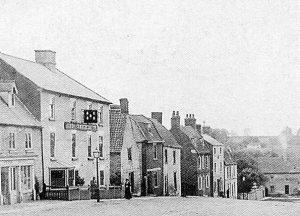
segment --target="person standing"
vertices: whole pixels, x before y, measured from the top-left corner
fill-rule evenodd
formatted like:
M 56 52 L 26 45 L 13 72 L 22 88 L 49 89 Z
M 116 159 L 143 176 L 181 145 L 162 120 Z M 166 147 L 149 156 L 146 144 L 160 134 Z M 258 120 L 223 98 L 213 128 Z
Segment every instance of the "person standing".
M 124 187 L 125 185 L 125 198 L 127 199 L 131 199 L 132 198 L 131 191 L 131 185 L 129 181 L 129 179 L 126 179 L 125 183 Z

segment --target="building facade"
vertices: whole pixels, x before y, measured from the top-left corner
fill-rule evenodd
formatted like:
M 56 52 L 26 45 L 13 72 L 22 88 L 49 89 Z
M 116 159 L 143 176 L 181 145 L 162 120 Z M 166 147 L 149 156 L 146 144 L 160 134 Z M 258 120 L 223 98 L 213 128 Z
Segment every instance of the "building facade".
M 99 173 L 100 185 L 104 186 L 109 184 L 109 139 L 109 101 L 71 78 L 57 69 L 56 70 L 55 52 L 48 50 L 36 50 L 35 56 L 36 62 L 26 60 L 0 53 L 0 78 L 5 79 L 14 79 L 19 92 L 18 96 L 22 102 L 33 115 L 40 123 L 43 129 L 42 134 L 43 176 L 43 182 L 48 185 L 55 186 L 64 186 L 68 185 L 72 186 L 76 184 L 76 179 L 83 178 L 86 185 L 96 176 L 95 169 L 96 165 L 92 153 L 96 148 L 100 150 L 102 156 L 99 162 Z M 84 119 L 84 110 L 92 110 L 97 112 L 91 118 L 98 118 L 94 123 L 87 123 Z
M 205 142 L 209 148 L 212 156 L 210 162 L 211 166 L 211 170 L 210 181 L 212 186 L 211 189 L 211 196 L 216 197 L 220 196 L 224 196 L 224 145 L 213 138 L 206 134 L 202 134 L 202 136 Z
M 0 171 L 1 173 L 0 178 L 1 182 L 0 189 L 0 204 L 10 204 L 19 203 L 25 200 L 35 199 L 35 188 L 38 187 L 38 184 L 42 179 L 41 143 L 41 131 L 42 129 L 39 123 L 20 101 L 18 97 L 18 92 L 14 81 L 10 80 L 0 80 L 0 108 L 1 112 L 0 119 Z
M 181 157 L 181 179 L 182 195 L 184 196 L 188 195 L 209 196 L 211 191 L 210 174 L 210 166 L 211 154 L 201 135 L 197 132 L 196 125 L 196 120 L 193 115 L 188 115 L 185 119 L 185 126 L 180 126 L 180 119 L 179 112 L 173 111 L 171 122 L 171 130 L 170 130 L 178 144 L 182 146 Z
M 225 197 L 228 198 L 232 198 L 237 199 L 237 164 L 231 161 L 232 160 L 225 159 L 224 164 L 224 185 Z

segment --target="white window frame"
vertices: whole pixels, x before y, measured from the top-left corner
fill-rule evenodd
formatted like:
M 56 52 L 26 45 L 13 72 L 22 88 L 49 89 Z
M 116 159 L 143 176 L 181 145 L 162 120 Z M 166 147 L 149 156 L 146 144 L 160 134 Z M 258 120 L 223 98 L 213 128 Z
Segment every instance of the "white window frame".
M 76 111 L 77 107 L 77 103 L 76 99 L 72 99 L 71 102 L 71 121 L 75 121 L 76 123 L 77 115 L 76 116 L 77 113 L 77 109 Z
M 206 188 L 209 188 L 209 177 L 210 176 L 206 175 L 205 180 L 205 184 Z
M 16 144 L 15 139 L 16 141 L 16 134 L 14 132 L 10 132 L 9 135 L 9 149 L 11 150 L 15 150 L 16 149 L 16 145 L 14 144 Z
M 55 96 L 53 96 L 50 98 L 49 105 L 49 120 L 55 120 Z
M 153 143 L 153 159 L 155 160 L 159 159 L 157 157 L 158 152 L 157 148 L 157 144 L 155 143 Z
M 198 176 L 198 189 L 201 190 L 203 189 L 202 184 L 202 177 L 200 176 Z
M 32 134 L 30 133 L 25 133 L 25 149 L 32 149 Z
M 199 161 L 199 169 L 203 168 L 202 167 L 202 156 L 200 155 L 198 159 Z

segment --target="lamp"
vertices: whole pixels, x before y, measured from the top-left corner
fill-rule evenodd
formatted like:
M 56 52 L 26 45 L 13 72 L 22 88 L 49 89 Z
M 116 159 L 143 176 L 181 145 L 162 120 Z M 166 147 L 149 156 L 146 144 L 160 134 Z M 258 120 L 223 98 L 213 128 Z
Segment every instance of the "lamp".
M 99 184 L 99 177 L 98 173 L 99 175 L 98 166 L 98 160 L 100 156 L 100 151 L 96 148 L 94 152 L 93 150 L 93 155 L 95 159 L 96 157 L 96 168 L 97 184 L 97 191 L 96 189 L 97 193 L 97 202 L 100 202 L 100 198 L 99 193 L 100 193 Z

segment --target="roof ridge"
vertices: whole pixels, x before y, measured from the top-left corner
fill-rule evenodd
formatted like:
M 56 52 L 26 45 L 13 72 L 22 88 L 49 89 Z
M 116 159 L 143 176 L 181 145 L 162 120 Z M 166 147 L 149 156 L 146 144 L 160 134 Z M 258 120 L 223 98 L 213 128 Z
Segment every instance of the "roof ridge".
M 0 53 L 2 54 L 10 57 L 15 58 L 26 61 L 32 63 L 33 63 L 37 64 L 42 65 L 38 63 L 27 59 L 22 58 L 8 54 L 1 52 Z

